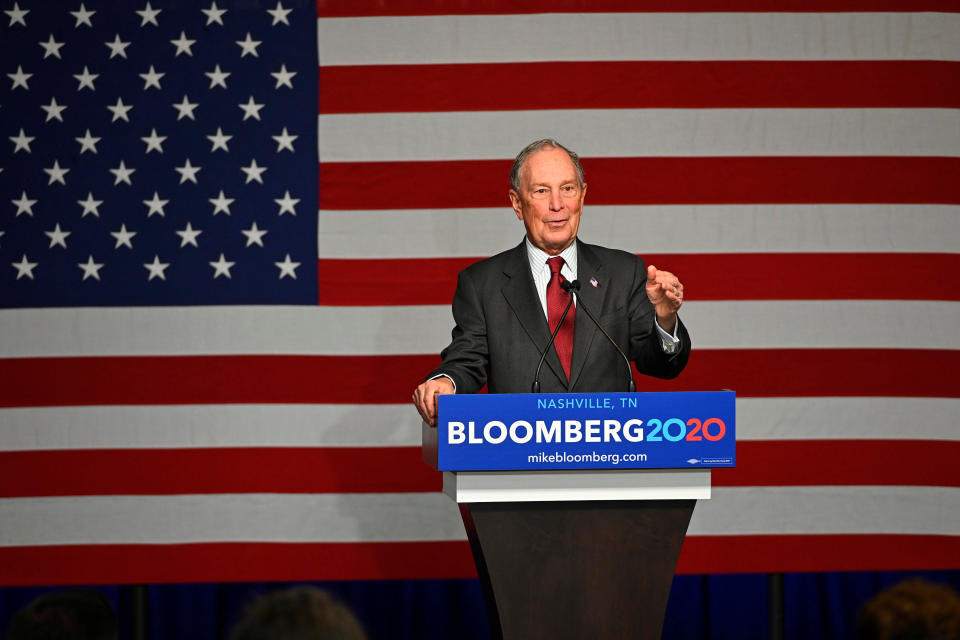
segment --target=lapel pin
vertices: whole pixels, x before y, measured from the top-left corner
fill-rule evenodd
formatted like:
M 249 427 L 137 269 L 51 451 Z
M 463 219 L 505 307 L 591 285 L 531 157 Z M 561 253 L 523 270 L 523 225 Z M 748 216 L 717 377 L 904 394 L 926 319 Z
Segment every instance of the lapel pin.
M 594 277 L 593 276 L 590 280 L 590 284 L 594 287 L 598 287 L 598 283 L 599 284 L 596 278 Z

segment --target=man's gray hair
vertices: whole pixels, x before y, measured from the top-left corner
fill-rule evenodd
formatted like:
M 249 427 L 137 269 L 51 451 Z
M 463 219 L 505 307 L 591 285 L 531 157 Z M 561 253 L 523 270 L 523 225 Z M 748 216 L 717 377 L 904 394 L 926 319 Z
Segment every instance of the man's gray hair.
M 512 189 L 520 194 L 520 173 L 528 157 L 533 154 L 547 148 L 554 148 L 561 149 L 567 153 L 576 169 L 579 185 L 582 188 L 584 184 L 584 172 L 578 155 L 555 140 L 547 138 L 535 141 L 526 146 L 515 158 L 510 174 L 510 184 Z

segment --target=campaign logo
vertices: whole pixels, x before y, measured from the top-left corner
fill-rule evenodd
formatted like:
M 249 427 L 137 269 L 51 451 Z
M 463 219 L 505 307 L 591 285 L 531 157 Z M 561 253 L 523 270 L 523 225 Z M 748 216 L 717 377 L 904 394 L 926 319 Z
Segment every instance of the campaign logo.
M 735 462 L 735 395 L 731 392 L 677 392 L 669 393 L 446 395 L 439 398 L 438 463 L 443 470 L 668 468 L 733 466 Z

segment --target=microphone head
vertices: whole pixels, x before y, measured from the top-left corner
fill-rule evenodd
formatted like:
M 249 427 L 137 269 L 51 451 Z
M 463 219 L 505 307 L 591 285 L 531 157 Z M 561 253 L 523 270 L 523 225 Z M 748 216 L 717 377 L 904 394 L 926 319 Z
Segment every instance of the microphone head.
M 562 288 L 566 291 L 579 291 L 581 287 L 578 279 L 571 282 L 565 281 L 561 284 Z

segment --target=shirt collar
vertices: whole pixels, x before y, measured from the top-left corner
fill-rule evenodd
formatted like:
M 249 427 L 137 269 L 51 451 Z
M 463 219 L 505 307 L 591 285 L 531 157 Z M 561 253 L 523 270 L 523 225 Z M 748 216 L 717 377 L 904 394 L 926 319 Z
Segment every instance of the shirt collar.
M 525 243 L 529 262 L 531 269 L 537 271 L 549 268 L 546 263 L 549 258 L 553 257 L 531 243 L 528 237 L 525 237 Z M 577 270 L 577 243 L 576 240 L 558 255 L 563 258 L 565 263 L 564 270 L 569 269 L 574 279 L 576 278 Z

